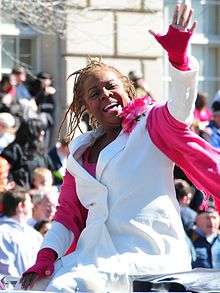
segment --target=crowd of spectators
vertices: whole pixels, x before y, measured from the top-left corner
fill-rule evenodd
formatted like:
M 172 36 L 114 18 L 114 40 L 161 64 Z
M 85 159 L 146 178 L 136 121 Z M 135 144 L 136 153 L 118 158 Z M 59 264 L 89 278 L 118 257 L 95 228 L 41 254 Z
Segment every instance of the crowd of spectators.
M 33 79 L 27 78 L 26 69 L 19 66 L 12 69 L 11 74 L 3 74 L 0 83 L 0 275 L 9 275 L 14 277 L 18 277 L 29 267 L 33 264 L 45 233 L 50 229 L 58 201 L 59 190 L 61 185 L 65 170 L 68 151 L 68 142 L 64 137 L 57 143 L 53 144 L 51 139 L 52 135 L 52 130 L 55 119 L 55 96 L 56 90 L 52 84 L 52 77 L 49 73 L 41 72 Z
M 68 141 L 64 137 L 54 145 L 51 145 L 52 130 L 55 120 L 55 89 L 52 84 L 52 77 L 49 73 L 41 72 L 33 79 L 26 83 L 26 70 L 22 67 L 15 67 L 9 75 L 3 75 L 0 84 L 0 214 L 0 274 L 18 277 L 34 263 L 40 245 L 45 234 L 50 228 L 58 201 L 59 191 L 65 171 L 68 152 Z M 180 206 L 180 212 L 187 239 L 192 257 L 192 264 L 193 268 L 197 267 L 212 268 L 216 269 L 220 268 L 220 257 L 219 214 L 220 208 L 213 198 L 205 195 L 193 185 L 178 166 L 174 168 L 174 180 L 177 198 Z M 194 121 L 191 129 L 208 141 L 215 147 L 220 148 L 220 95 L 216 97 L 209 109 L 206 95 L 199 93 L 195 104 Z M 154 100 L 143 78 L 132 71 L 128 76 L 135 82 L 137 91 L 140 96 L 150 94 L 152 100 Z M 85 117 L 85 128 L 89 129 L 87 117 Z
M 219 251 L 220 245 L 220 230 L 220 217 L 219 219 L 220 206 L 218 200 L 206 195 L 200 190 L 196 189 L 187 177 L 178 166 L 175 166 L 174 173 L 176 194 L 180 207 L 180 212 L 182 220 L 192 257 L 192 267 L 196 269 L 197 267 L 219 269 L 220 267 L 220 255 Z M 195 103 L 194 120 L 192 124 L 191 129 L 216 148 L 220 148 L 220 96 L 217 92 L 211 104 L 211 107 L 208 106 L 208 98 L 206 94 L 198 93 L 197 98 Z

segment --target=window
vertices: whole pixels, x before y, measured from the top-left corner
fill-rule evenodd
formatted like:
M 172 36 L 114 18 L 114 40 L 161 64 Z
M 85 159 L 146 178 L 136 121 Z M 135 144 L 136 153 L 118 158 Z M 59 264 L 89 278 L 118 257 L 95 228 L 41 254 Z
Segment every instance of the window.
M 192 0 L 192 6 L 194 10 L 195 19 L 197 19 L 198 23 L 197 29 L 195 34 L 192 40 L 191 52 L 193 56 L 197 58 L 200 64 L 199 81 L 199 91 L 205 92 L 208 94 L 210 105 L 214 95 L 219 88 L 220 90 L 220 63 L 219 59 L 220 55 L 220 1 L 216 1 Z M 164 17 L 166 28 L 172 18 L 171 11 L 175 5 L 176 1 L 169 0 L 165 1 L 164 13 Z M 169 96 L 170 88 L 170 84 L 168 64 L 167 60 L 165 60 L 165 69 L 166 75 L 164 81 L 164 89 L 166 98 L 170 97 Z
M 9 73 L 14 66 L 19 63 L 27 68 L 32 71 L 36 71 L 37 63 L 36 48 L 37 44 L 38 34 L 25 24 L 20 23 L 16 23 L 10 20 L 2 19 L 1 26 L 1 35 L 2 33 L 1 42 L 1 63 L 2 73 Z

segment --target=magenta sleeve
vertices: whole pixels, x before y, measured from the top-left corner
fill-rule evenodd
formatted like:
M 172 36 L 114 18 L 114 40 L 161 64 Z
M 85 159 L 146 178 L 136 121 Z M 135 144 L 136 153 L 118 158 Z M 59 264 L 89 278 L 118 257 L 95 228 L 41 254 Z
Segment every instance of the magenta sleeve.
M 54 219 L 58 222 L 62 224 L 68 229 L 72 231 L 74 235 L 74 241 L 77 241 L 81 233 L 85 226 L 87 215 L 87 208 L 83 207 L 78 198 L 76 191 L 76 186 L 74 177 L 67 171 L 64 177 L 64 180 L 62 185 L 60 194 L 56 213 Z
M 206 141 L 190 130 L 188 126 L 183 123 L 178 121 L 170 114 L 166 104 L 164 105 L 156 105 L 150 112 L 147 121 L 147 129 L 152 141 L 163 153 L 180 167 L 197 188 L 204 191 L 208 195 L 212 194 L 219 202 L 220 194 L 220 150 L 213 147 Z

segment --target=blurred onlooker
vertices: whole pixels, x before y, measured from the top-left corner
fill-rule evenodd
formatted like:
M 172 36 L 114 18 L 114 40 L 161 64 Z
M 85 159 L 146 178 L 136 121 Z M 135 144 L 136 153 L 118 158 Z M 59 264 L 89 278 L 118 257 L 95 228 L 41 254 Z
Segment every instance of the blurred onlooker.
M 0 83 L 0 112 L 10 112 L 10 108 L 12 104 L 13 103 L 15 102 L 16 90 L 15 88 L 16 82 L 14 75 L 4 74 L 3 73 Z
M 220 148 L 220 101 L 216 101 L 212 104 L 213 118 L 204 130 L 203 129 L 202 137 L 215 147 Z
M 136 97 L 140 97 L 149 96 L 153 101 L 154 99 L 152 95 L 152 94 L 149 89 L 146 81 L 141 74 L 140 74 L 135 71 L 130 71 L 128 74 L 129 79 L 132 81 L 136 91 Z
M 40 188 L 42 189 L 38 190 L 34 193 L 32 193 L 32 204 L 33 202 L 32 216 L 28 221 L 29 225 L 33 226 L 38 222 L 43 220 L 47 220 L 49 221 L 53 220 L 53 218 L 55 214 L 56 208 L 58 201 L 58 192 L 51 188 Z
M 1 192 L 9 188 L 8 185 L 8 176 L 10 167 L 8 162 L 4 158 L 0 157 L 0 192 Z M 2 208 L 1 206 L 0 211 L 1 213 Z
M 31 216 L 32 210 L 32 203 L 29 195 L 26 191 L 15 189 L 16 190 L 5 191 L 1 193 L 1 197 L 3 209 L 2 217 L 1 215 L 0 220 L 0 274 L 10 275 L 15 277 L 19 277 L 24 271 L 34 263 L 43 238 L 42 238 L 41 234 L 31 227 L 26 223 L 27 219 Z
M 207 98 L 205 94 L 199 93 L 198 92 L 196 102 L 195 101 L 194 119 L 199 122 L 198 123 L 199 128 L 202 130 L 207 126 L 212 117 L 212 113 L 207 104 Z
M 25 87 L 26 77 L 26 72 L 25 68 L 21 66 L 17 66 L 12 69 L 12 73 L 15 77 L 16 81 L 16 98 L 18 102 L 21 99 L 26 99 L 30 100 L 31 98 L 31 96 L 26 86 Z
M 196 253 L 196 259 L 193 263 L 193 268 L 198 267 L 209 268 L 220 269 L 220 241 L 219 228 L 220 220 L 219 215 L 214 206 L 207 206 L 209 207 L 197 215 L 196 222 L 197 227 L 195 231 L 196 233 L 193 243 Z
M 48 154 L 50 156 L 52 163 L 53 161 L 54 170 L 53 175 L 55 180 L 55 184 L 57 185 L 61 185 L 65 174 L 66 167 L 67 157 L 69 153 L 68 145 L 69 141 L 68 139 L 63 138 L 58 142 L 57 142 L 55 146 L 51 148 Z
M 32 95 L 35 97 L 36 103 L 38 107 L 38 112 L 41 118 L 45 125 L 46 135 L 46 143 L 45 141 L 47 148 L 50 144 L 51 134 L 52 128 L 54 124 L 55 114 L 55 101 L 56 101 L 54 96 L 56 92 L 56 90 L 52 85 L 52 75 L 46 72 L 40 72 L 37 76 L 37 80 L 33 81 L 34 87 L 32 86 Z
M 20 115 L 23 119 L 36 118 L 37 116 L 37 111 L 38 109 L 36 104 L 35 99 L 33 99 L 26 85 L 25 86 L 26 78 L 26 72 L 25 68 L 21 66 L 16 66 L 18 67 L 13 68 L 12 73 L 15 76 L 16 80 L 16 101 L 20 104 L 22 113 Z
M 0 112 L 0 152 L 1 154 L 2 150 L 12 142 L 14 141 L 15 137 L 15 119 L 11 114 L 6 112 L 2 112 L 1 114 Z
M 38 191 L 36 190 L 40 190 L 43 188 L 50 188 L 52 192 L 53 189 L 55 191 L 53 192 L 58 192 L 58 190 L 57 186 L 53 185 L 53 176 L 51 170 L 47 169 L 49 168 L 42 167 L 38 167 L 33 170 L 31 187 L 32 187 L 31 193 L 34 193 Z
M 9 162 L 10 166 L 10 174 L 17 185 L 29 187 L 30 189 L 32 178 L 33 170 L 38 167 L 45 167 L 53 171 L 53 165 L 49 157 L 45 152 L 43 147 L 44 133 L 44 126 L 41 120 L 37 119 L 30 119 L 26 121 L 23 121 L 17 131 L 15 136 L 15 140 L 10 144 L 2 151 L 1 156 L 5 158 Z
M 192 199 L 191 200 L 190 205 L 189 205 L 191 209 L 192 209 L 197 213 L 201 211 L 201 208 L 205 199 L 205 195 L 204 194 L 201 190 L 195 189 L 194 195 Z
M 193 191 L 191 187 L 185 180 L 179 179 L 175 179 L 174 184 L 175 182 L 175 186 L 176 196 L 178 201 L 180 205 L 180 211 L 181 217 L 185 231 L 189 235 L 193 229 L 195 224 L 195 221 L 197 213 L 192 209 L 189 207 L 191 200 L 193 196 Z
M 33 170 L 32 183 L 32 187 L 36 189 L 38 189 L 42 187 L 51 187 L 53 183 L 53 179 L 52 172 L 48 169 L 44 167 L 39 167 Z
M 34 228 L 41 233 L 44 238 L 45 235 L 48 231 L 49 230 L 51 229 L 51 225 L 52 225 L 51 221 L 47 220 L 42 220 L 38 222 L 34 225 Z

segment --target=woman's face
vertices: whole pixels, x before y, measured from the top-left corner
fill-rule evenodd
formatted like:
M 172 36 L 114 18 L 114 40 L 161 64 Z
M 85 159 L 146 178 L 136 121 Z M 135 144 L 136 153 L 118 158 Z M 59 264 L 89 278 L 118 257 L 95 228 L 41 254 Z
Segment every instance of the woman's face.
M 122 120 L 118 116 L 122 108 L 126 106 L 129 103 L 130 99 L 122 81 L 115 72 L 107 68 L 101 68 L 97 69 L 88 76 L 83 85 L 84 89 L 83 94 L 85 104 L 89 113 L 93 115 L 105 129 L 114 128 L 120 126 Z

